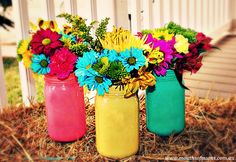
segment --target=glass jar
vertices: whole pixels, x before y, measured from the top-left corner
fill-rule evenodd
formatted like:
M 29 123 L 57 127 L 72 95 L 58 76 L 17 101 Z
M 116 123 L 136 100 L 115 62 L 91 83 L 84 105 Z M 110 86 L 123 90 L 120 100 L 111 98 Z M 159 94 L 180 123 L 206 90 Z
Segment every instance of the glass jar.
M 83 88 L 78 85 L 77 79 L 74 74 L 70 74 L 68 78 L 64 80 L 60 80 L 55 76 L 45 75 L 45 87 L 44 92 L 46 103 L 46 109 L 48 129 L 49 136 L 55 141 L 66 142 L 74 141 L 80 138 L 85 134 L 86 130 L 86 121 L 85 112 L 84 95 Z
M 137 96 L 133 96 L 129 98 L 124 98 L 124 93 L 117 88 L 116 90 L 114 86 L 109 89 L 109 94 L 106 93 L 104 96 L 96 96 L 95 105 L 95 110 L 96 132 L 96 146 L 99 153 L 104 156 L 112 158 L 122 158 L 130 156 L 136 154 L 138 150 L 139 144 L 139 101 Z
M 162 77 L 163 76 L 157 77 L 155 74 L 156 80 L 156 85 L 153 87 L 149 87 L 146 91 L 146 119 L 147 129 L 151 132 L 161 136 L 169 136 L 169 135 L 182 132 L 185 126 L 185 91 L 180 85 L 177 79 L 173 70 L 167 70 L 166 76 Z

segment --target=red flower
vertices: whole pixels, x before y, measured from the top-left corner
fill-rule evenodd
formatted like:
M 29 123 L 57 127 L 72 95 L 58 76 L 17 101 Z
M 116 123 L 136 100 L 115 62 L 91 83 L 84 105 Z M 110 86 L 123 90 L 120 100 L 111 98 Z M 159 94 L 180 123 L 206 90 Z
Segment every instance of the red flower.
M 206 50 L 210 50 L 212 47 L 212 45 L 210 43 L 212 39 L 212 38 L 206 36 L 202 33 L 197 33 L 196 37 L 197 41 L 197 44 L 201 44 L 202 45 L 202 49 L 208 51 Z
M 34 34 L 32 40 L 30 44 L 32 49 L 32 52 L 35 54 L 40 54 L 42 53 L 46 55 L 50 55 L 54 53 L 55 49 L 56 49 L 62 46 L 62 42 L 59 40 L 61 37 L 61 35 L 56 32 L 53 32 L 49 29 L 43 30 L 45 29 L 41 29 Z
M 50 70 L 50 74 L 52 75 L 56 75 L 58 79 L 65 79 L 69 76 L 71 72 L 73 72 L 75 61 L 76 63 L 77 57 L 77 56 L 66 48 L 67 47 L 63 47 L 61 48 L 56 50 L 54 55 L 50 58 L 50 65 L 49 63 Z

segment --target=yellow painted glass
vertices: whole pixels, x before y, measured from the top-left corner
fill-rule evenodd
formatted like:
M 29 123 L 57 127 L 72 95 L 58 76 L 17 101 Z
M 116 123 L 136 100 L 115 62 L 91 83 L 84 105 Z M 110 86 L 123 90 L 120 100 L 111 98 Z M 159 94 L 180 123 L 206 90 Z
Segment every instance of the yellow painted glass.
M 104 96 L 96 96 L 95 106 L 96 126 L 96 146 L 99 153 L 104 156 L 112 158 L 122 158 L 127 157 L 133 155 L 138 151 L 139 143 L 139 104 L 137 96 L 133 96 L 129 98 L 124 98 L 123 91 L 120 91 L 118 87 L 116 90 L 113 86 L 109 90 L 109 94 L 105 94 Z

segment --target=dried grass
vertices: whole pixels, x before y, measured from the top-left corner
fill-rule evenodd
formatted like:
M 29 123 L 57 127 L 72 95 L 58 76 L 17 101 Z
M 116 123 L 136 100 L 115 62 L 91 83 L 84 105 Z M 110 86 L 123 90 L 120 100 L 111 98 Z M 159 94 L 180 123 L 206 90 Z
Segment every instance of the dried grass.
M 174 156 L 189 157 L 193 156 L 196 157 L 203 156 L 207 157 L 211 156 L 220 157 L 224 156 L 236 158 L 236 96 L 228 99 L 216 99 L 212 100 L 206 99 L 203 100 L 195 97 L 188 97 L 186 101 L 186 129 L 179 135 L 162 138 L 151 133 L 147 132 L 145 122 L 145 110 L 144 97 L 141 97 L 140 130 L 140 148 L 138 154 L 120 161 L 151 161 L 162 160 L 166 157 L 176 157 Z M 45 109 L 44 104 L 36 104 L 29 107 L 20 106 L 16 107 L 10 107 L 4 110 L 0 115 L 0 161 L 16 161 L 27 160 L 32 161 L 61 160 L 88 161 L 114 161 L 114 160 L 103 157 L 97 153 L 95 145 L 95 138 L 94 107 L 89 105 L 87 100 L 87 120 L 88 130 L 86 135 L 81 139 L 73 143 L 55 143 L 48 137 L 45 116 Z

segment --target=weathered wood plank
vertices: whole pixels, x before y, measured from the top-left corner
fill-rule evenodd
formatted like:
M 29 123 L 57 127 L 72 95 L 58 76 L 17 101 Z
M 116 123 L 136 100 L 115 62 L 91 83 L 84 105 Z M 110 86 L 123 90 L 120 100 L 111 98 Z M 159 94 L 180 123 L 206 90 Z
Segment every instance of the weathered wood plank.
M 189 87 L 192 87 L 200 89 L 210 90 L 223 92 L 228 93 L 232 93 L 236 94 L 236 85 L 221 83 L 216 82 L 218 81 L 209 81 L 211 82 L 197 80 L 185 79 L 185 85 Z
M 186 73 L 184 77 L 188 79 L 195 80 L 210 82 L 215 82 L 227 84 L 236 85 L 236 77 L 224 77 L 215 75 L 205 74 L 200 73 L 193 75 L 187 74 Z

